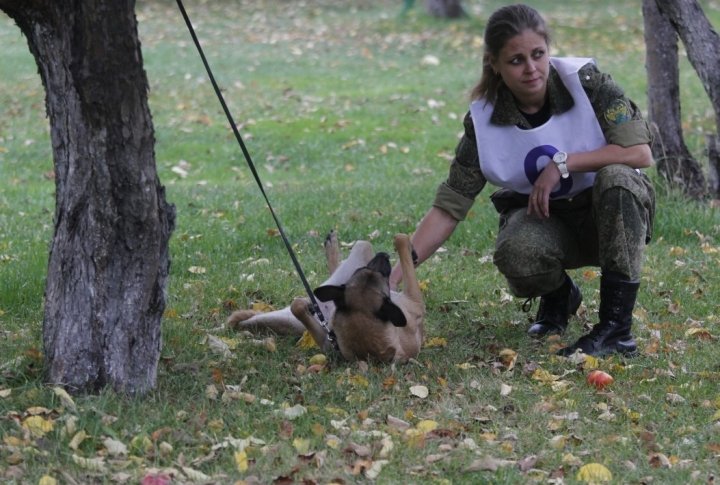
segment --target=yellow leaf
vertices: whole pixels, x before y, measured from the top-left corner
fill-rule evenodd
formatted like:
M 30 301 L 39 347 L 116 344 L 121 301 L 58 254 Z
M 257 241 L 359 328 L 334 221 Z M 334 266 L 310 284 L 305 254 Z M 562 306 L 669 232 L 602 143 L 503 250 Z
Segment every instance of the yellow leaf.
M 599 359 L 593 356 L 585 354 L 584 359 L 583 368 L 587 370 L 593 369 L 597 369 L 598 368 L 600 363 Z
M 476 368 L 476 366 L 472 364 L 465 362 L 467 363 L 457 364 L 456 363 L 456 367 L 463 370 L 467 370 Z
M 422 420 L 417 423 L 417 424 L 415 428 L 420 431 L 424 433 L 427 433 L 432 431 L 438 428 L 438 426 L 439 426 L 437 422 L 432 420 Z
M 40 479 L 38 483 L 38 485 L 57 485 L 57 480 L 51 476 L 47 475 L 43 475 Z
M 428 339 L 425 343 L 425 347 L 427 348 L 442 347 L 446 347 L 447 345 L 447 341 L 445 338 L 441 337 L 434 337 L 430 339 Z
M 25 446 L 26 442 L 19 438 L 14 436 L 9 436 L 5 435 L 7 436 L 3 436 L 3 443 L 9 447 L 18 447 Z
M 243 449 L 243 451 L 238 451 L 234 453 L 234 457 L 237 468 L 239 472 L 244 472 L 248 470 L 248 458 L 246 453 Z
M 6 398 L 10 396 L 12 392 L 12 389 L 0 389 L 0 398 Z
M 511 349 L 506 348 L 501 350 L 499 354 L 499 359 L 503 366 L 508 370 L 512 370 L 514 367 L 518 356 L 517 352 Z
M 582 466 L 579 470 L 576 476 L 577 480 L 595 484 L 603 482 L 610 482 L 612 479 L 612 474 L 605 466 L 597 463 L 591 463 Z
M 254 301 L 251 308 L 253 311 L 260 312 L 269 312 L 274 310 L 273 306 L 262 301 Z
M 425 279 L 418 282 L 419 284 L 420 289 L 422 292 L 426 292 L 427 291 L 429 287 L 430 281 L 429 279 Z
M 309 363 L 312 365 L 325 365 L 327 362 L 327 357 L 323 354 L 315 354 L 310 358 Z
M 205 274 L 206 272 L 206 268 L 199 266 L 190 266 L 188 269 L 189 272 L 195 274 Z
M 315 341 L 312 337 L 309 332 L 305 331 L 299 340 L 297 341 L 296 346 L 304 350 L 309 350 L 314 348 L 318 348 L 318 347 Z
M 547 383 L 555 381 L 559 379 L 559 376 L 552 374 L 544 369 L 538 368 L 533 372 L 532 378 L 541 382 Z
M 358 374 L 354 374 L 356 375 L 353 375 L 348 378 L 348 382 L 355 387 L 361 387 L 365 388 L 369 386 L 369 381 L 363 376 Z
M 53 390 L 54 394 L 59 398 L 63 406 L 68 409 L 72 411 L 76 411 L 76 406 L 72 398 L 63 388 L 59 387 L 54 387 Z
M 68 446 L 72 449 L 76 451 L 80 445 L 87 437 L 88 436 L 84 430 L 81 430 L 75 434 L 69 443 Z
M 226 337 L 220 337 L 221 340 L 226 343 L 229 349 L 231 350 L 235 350 L 237 349 L 240 342 L 238 339 Z
M 712 421 L 719 421 L 720 419 L 720 410 L 719 410 L 717 411 L 716 411 L 712 418 Z
M 105 471 L 105 465 L 103 457 L 98 458 L 94 458 L 90 459 L 79 456 L 80 455 L 72 454 L 72 459 L 77 465 L 83 468 L 93 471 Z
M 669 252 L 671 256 L 681 256 L 685 254 L 686 252 L 687 251 L 683 248 L 675 246 L 671 247 Z
M 307 454 L 309 450 L 310 446 L 310 440 L 302 438 L 295 438 L 293 441 L 293 446 L 299 454 Z
M 22 426 L 30 431 L 31 434 L 35 437 L 42 437 L 47 433 L 53 430 L 54 424 L 52 420 L 47 420 L 39 416 L 30 416 L 23 422 Z
M 700 340 L 713 340 L 714 338 L 710 332 L 706 329 L 696 327 L 688 329 L 685 333 L 685 338 L 694 337 Z

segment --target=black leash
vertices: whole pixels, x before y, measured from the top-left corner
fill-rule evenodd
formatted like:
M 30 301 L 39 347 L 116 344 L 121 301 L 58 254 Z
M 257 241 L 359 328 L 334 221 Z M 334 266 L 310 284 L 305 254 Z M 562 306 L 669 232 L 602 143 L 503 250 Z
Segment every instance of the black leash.
M 269 209 L 297 272 L 307 293 L 311 303 L 313 313 L 326 331 L 328 340 L 335 345 L 334 333 L 329 329 L 324 316 L 305 276 L 298 260 L 295 254 L 279 220 L 275 213 L 263 187 L 254 164 L 218 86 L 199 41 L 181 0 L 176 0 L 179 8 L 200 56 L 218 99 L 221 105 L 249 167 Z

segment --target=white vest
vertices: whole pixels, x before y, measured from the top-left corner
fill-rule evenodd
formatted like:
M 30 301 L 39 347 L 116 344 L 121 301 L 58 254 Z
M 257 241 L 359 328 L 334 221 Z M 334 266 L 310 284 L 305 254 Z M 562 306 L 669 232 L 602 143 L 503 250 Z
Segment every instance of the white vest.
M 587 58 L 551 58 L 550 62 L 558 72 L 562 81 L 574 99 L 574 106 L 565 113 L 554 115 L 543 125 L 532 129 L 524 130 L 514 126 L 500 126 L 492 124 L 490 120 L 494 107 L 484 99 L 474 101 L 470 107 L 475 131 L 481 170 L 488 181 L 497 186 L 528 195 L 540 173 L 557 151 L 580 152 L 595 150 L 607 144 L 590 102 L 581 84 L 578 74 L 579 68 L 594 60 Z M 551 194 L 551 198 L 570 198 L 594 184 L 595 172 L 577 172 L 560 181 Z

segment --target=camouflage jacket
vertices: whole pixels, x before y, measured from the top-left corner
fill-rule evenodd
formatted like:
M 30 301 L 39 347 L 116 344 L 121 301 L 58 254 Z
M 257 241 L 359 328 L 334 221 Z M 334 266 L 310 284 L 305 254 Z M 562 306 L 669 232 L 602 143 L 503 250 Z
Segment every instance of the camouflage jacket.
M 582 86 L 587 94 L 608 144 L 615 144 L 626 147 L 650 142 L 651 138 L 649 128 L 638 108 L 624 93 L 608 74 L 600 72 L 594 64 L 586 64 L 579 72 Z M 464 133 L 455 150 L 455 155 L 450 167 L 448 178 L 438 187 L 433 205 L 444 210 L 457 220 L 463 220 L 472 206 L 476 197 L 485 186 L 487 182 L 480 168 L 477 146 L 472 118 L 469 112 L 464 117 Z M 490 122 L 500 125 L 515 125 L 523 129 L 532 128 L 518 109 L 509 90 L 505 88 L 499 91 L 497 100 Z M 548 90 L 551 115 L 565 112 L 574 106 L 574 100 L 562 82 L 556 70 L 551 66 L 551 73 L 548 80 Z

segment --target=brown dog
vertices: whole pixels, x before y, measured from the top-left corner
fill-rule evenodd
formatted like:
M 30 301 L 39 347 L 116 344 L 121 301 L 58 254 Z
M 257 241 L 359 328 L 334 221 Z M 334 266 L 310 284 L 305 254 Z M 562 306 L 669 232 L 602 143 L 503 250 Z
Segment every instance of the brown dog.
M 412 259 L 410 242 L 407 235 L 399 234 L 394 237 L 394 244 L 403 272 L 404 292 L 391 291 L 389 286 L 390 264 L 388 253 L 373 254 L 371 243 L 364 241 L 357 241 L 346 260 L 339 262 L 340 256 L 339 244 L 335 233 L 331 232 L 324 245 L 331 277 L 314 291 L 322 311 L 329 322 L 342 356 L 350 361 L 372 359 L 384 362 L 404 362 L 418 355 L 424 338 L 424 323 L 425 307 Z M 266 313 L 259 313 L 247 310 L 236 311 L 228 318 L 228 325 L 233 328 L 250 330 L 269 329 L 277 333 L 301 335 L 306 329 L 323 351 L 330 351 L 334 345 L 328 338 L 328 333 L 312 314 L 309 299 L 297 297 L 288 308 Z

